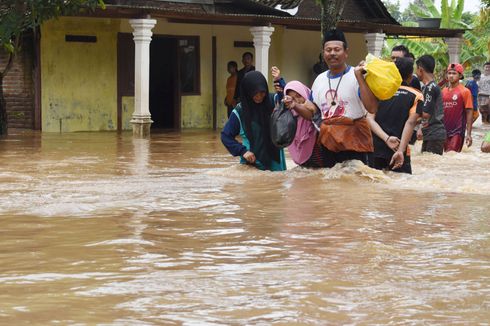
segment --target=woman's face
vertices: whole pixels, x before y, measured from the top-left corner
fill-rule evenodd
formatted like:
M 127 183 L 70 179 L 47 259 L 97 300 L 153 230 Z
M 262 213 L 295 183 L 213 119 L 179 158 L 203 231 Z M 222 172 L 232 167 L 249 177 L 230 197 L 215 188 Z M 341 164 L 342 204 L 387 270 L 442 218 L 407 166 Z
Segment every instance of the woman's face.
M 304 104 L 306 100 L 299 94 L 296 91 L 292 90 L 288 90 L 287 93 L 288 96 L 292 97 L 293 101 L 300 104 Z
M 264 91 L 260 91 L 262 92 L 258 92 L 252 97 L 254 98 L 252 98 L 255 103 L 258 104 L 262 103 L 266 95 L 266 92 Z

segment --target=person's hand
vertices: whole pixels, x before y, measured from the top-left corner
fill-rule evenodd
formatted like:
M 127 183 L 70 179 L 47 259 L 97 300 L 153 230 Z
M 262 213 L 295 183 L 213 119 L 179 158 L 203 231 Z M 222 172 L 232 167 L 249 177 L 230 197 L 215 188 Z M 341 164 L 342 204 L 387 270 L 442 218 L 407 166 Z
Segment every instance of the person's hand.
M 358 65 L 358 66 L 355 67 L 354 72 L 358 74 L 359 74 L 363 75 L 362 74 L 366 73 L 366 69 L 365 68 L 366 66 L 365 61 L 361 61 Z
M 470 147 L 472 144 L 472 139 L 471 135 L 467 135 L 466 138 L 466 143 L 467 147 Z
M 272 77 L 273 75 L 274 80 L 276 80 L 280 79 L 280 71 L 278 67 L 274 66 L 272 66 L 271 71 Z
M 249 151 L 247 151 L 247 152 L 243 154 L 243 157 L 248 163 L 253 164 L 256 162 L 256 158 L 253 152 Z
M 388 147 L 394 151 L 397 151 L 400 143 L 400 139 L 394 136 L 389 136 L 385 142 Z
M 390 165 L 392 170 L 398 169 L 402 167 L 404 162 L 404 157 L 403 152 L 402 152 L 398 150 L 393 154 L 391 161 L 390 160 Z
M 419 128 L 417 131 L 417 140 L 423 140 L 423 137 L 422 128 Z
M 296 103 L 291 96 L 285 95 L 283 99 L 283 102 L 287 109 L 293 109 L 294 108 Z

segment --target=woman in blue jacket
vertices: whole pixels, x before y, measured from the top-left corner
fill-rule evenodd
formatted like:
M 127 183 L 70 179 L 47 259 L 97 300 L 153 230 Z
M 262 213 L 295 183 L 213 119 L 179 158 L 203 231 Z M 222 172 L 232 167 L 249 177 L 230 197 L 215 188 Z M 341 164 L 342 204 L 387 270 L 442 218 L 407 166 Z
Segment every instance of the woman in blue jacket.
M 269 94 L 267 82 L 264 76 L 259 71 L 251 71 L 246 74 L 242 81 L 240 86 L 241 102 L 237 104 L 225 126 L 221 133 L 221 139 L 224 145 L 233 156 L 241 156 L 241 164 L 250 164 L 261 170 L 281 171 L 286 170 L 285 158 L 283 150 L 278 148 L 273 145 L 270 135 L 270 117 L 274 107 L 274 103 L 273 94 Z M 238 142 L 236 138 L 239 134 L 242 139 L 242 143 Z

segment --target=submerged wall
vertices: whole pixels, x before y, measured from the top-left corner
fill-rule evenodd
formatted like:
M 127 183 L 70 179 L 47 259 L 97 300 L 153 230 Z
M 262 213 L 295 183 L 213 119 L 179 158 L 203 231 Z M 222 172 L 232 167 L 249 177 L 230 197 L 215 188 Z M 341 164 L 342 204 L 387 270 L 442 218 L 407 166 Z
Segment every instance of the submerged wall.
M 117 20 L 87 18 L 61 18 L 57 20 L 53 20 L 43 25 L 41 43 L 42 130 L 47 132 L 60 131 L 88 131 L 117 130 L 117 104 L 116 100 L 117 88 L 116 77 L 117 69 L 116 50 L 117 32 L 119 24 Z M 93 36 L 97 38 L 95 43 L 73 42 L 65 42 L 65 35 L 80 35 Z

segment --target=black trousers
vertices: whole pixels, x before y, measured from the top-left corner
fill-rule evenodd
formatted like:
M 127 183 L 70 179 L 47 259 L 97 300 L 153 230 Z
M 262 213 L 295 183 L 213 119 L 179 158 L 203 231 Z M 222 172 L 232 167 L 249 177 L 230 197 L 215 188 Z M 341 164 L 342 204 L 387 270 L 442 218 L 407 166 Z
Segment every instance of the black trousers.
M 322 152 L 322 156 L 323 166 L 329 168 L 333 167 L 335 164 L 350 160 L 358 160 L 362 162 L 367 165 L 368 163 L 368 153 L 351 151 L 333 152 L 327 149 L 323 146 L 321 146 Z
M 412 174 L 410 156 L 408 156 L 404 155 L 404 163 L 400 168 L 392 170 L 390 166 L 390 164 L 391 158 L 376 157 L 370 156 L 369 162 L 369 166 L 375 169 L 382 170 L 389 170 L 395 172 L 405 173 Z
M 422 144 L 422 150 L 421 148 L 422 153 L 425 152 L 430 152 L 436 154 L 443 155 L 444 146 L 445 142 L 445 139 L 441 140 L 424 140 Z

